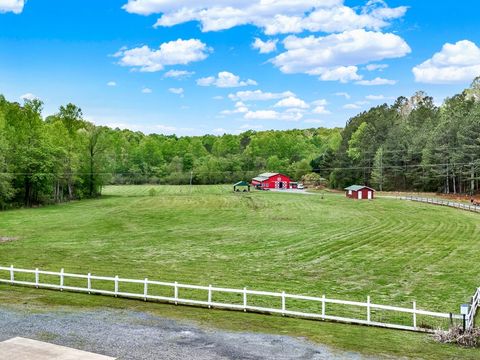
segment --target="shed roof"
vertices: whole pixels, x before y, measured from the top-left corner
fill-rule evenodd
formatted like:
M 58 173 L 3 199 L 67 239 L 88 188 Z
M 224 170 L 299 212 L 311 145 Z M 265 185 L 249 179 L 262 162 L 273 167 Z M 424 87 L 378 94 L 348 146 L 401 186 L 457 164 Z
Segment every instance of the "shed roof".
M 346 188 L 345 189 L 345 190 L 350 191 L 357 191 L 361 190 L 365 188 L 370 190 L 374 191 L 376 190 L 367 186 L 361 185 L 352 185 Z
M 250 187 L 250 184 L 248 182 L 244 181 L 240 181 L 233 185 L 235 187 L 244 186 L 246 186 Z

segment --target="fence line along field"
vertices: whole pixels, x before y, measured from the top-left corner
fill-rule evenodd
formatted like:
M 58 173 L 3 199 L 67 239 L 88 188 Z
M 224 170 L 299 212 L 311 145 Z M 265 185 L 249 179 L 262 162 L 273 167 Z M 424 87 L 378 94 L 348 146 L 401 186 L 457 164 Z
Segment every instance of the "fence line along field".
M 105 198 L 49 207 L 5 212 L 0 214 L 0 236 L 16 240 L 1 243 L 0 264 L 26 268 L 36 267 L 57 271 L 60 267 L 70 272 L 86 272 L 135 278 L 149 278 L 198 284 L 241 288 L 245 287 L 315 296 L 327 295 L 336 298 L 363 301 L 369 294 L 374 302 L 409 307 L 414 300 L 419 307 L 433 311 L 458 313 L 459 304 L 468 300 L 479 284 L 480 226 L 478 214 L 460 212 L 454 209 L 382 198 L 372 202 L 356 202 L 331 193 L 324 197 L 262 192 L 234 194 L 228 186 L 123 186 L 105 188 Z

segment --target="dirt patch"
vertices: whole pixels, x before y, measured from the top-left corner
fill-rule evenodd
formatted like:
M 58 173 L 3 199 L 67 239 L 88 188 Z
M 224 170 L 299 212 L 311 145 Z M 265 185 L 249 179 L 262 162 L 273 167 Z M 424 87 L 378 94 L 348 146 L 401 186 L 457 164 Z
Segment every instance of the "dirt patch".
M 14 237 L 0 236 L 0 243 L 5 243 L 19 240 L 20 238 L 18 237 Z

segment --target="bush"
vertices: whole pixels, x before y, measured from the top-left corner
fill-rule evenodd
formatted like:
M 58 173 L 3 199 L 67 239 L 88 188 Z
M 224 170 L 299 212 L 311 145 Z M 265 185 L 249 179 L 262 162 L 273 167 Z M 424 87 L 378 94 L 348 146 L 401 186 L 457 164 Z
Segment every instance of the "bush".
M 149 192 L 149 196 L 153 197 L 157 195 L 157 191 L 153 188 L 150 188 Z
M 319 174 L 315 173 L 310 173 L 303 176 L 302 179 L 303 184 L 308 187 L 318 187 L 323 186 L 324 188 L 327 184 L 327 180 L 321 177 Z

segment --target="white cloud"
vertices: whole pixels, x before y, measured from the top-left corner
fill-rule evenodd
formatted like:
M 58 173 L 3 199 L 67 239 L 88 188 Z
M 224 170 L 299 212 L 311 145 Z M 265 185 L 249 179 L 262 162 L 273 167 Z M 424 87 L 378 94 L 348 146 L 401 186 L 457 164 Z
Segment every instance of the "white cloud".
M 242 113 L 247 113 L 249 110 L 247 106 L 241 101 L 237 101 L 235 104 L 235 109 L 233 110 L 225 110 L 220 113 L 223 115 L 228 115 Z
M 365 98 L 368 100 L 374 101 L 385 100 L 390 100 L 395 98 L 391 97 L 388 97 L 384 95 L 380 94 L 381 95 L 367 95 Z
M 359 109 L 362 107 L 356 104 L 352 103 L 350 104 L 346 104 L 342 107 L 345 109 Z
M 253 91 L 240 91 L 234 94 L 230 94 L 228 97 L 232 100 L 251 101 L 266 101 L 279 99 L 296 96 L 293 92 L 287 91 L 280 93 L 263 92 L 262 90 L 255 90 Z
M 168 91 L 173 94 L 180 95 L 182 98 L 184 95 L 184 89 L 182 88 L 169 88 Z
M 176 78 L 180 79 L 183 78 L 187 78 L 195 74 L 196 73 L 192 71 L 180 70 L 175 70 L 173 69 L 168 71 L 164 74 L 165 79 L 166 78 Z
M 298 121 L 303 118 L 303 114 L 300 112 L 279 112 L 272 110 L 258 110 L 256 111 L 250 111 L 245 114 L 244 117 L 247 120 L 270 120 L 291 121 Z
M 117 85 L 118 84 L 114 81 L 109 81 L 108 83 L 107 81 L 107 86 L 112 87 L 116 87 Z
M 331 112 L 325 107 L 328 105 L 328 101 L 325 99 L 321 99 L 314 101 L 311 103 L 314 108 L 312 112 L 312 113 L 320 115 L 324 115 L 331 114 Z
M 330 114 L 332 113 L 323 106 L 317 106 L 313 111 L 314 114 L 318 114 L 320 115 L 324 114 L 325 115 Z
M 25 0 L 0 0 L 0 13 L 14 12 L 12 13 L 17 14 L 23 13 L 22 12 L 25 4 Z
M 415 81 L 424 83 L 439 84 L 466 83 L 470 82 L 476 77 L 480 75 L 480 48 L 474 43 L 468 40 L 463 40 L 453 44 L 447 43 L 443 45 L 442 49 L 439 53 L 434 54 L 432 58 L 413 68 L 413 72 L 415 76 Z
M 128 12 L 143 15 L 162 14 L 154 26 L 168 27 L 192 21 L 200 22 L 202 31 L 218 31 L 232 28 L 237 26 L 251 24 L 263 29 L 266 34 L 270 35 L 282 33 L 299 33 L 304 31 L 323 32 L 338 32 L 361 28 L 365 28 L 378 30 L 390 24 L 391 20 L 403 17 L 408 8 L 404 7 L 390 8 L 382 1 L 369 1 L 366 7 L 355 9 L 344 5 L 342 0 L 208 0 L 129 0 L 123 8 Z
M 404 16 L 408 8 L 404 6 L 402 6 L 395 8 L 389 8 L 384 0 L 369 0 L 365 7 L 363 9 L 363 13 L 369 13 L 373 16 L 377 18 L 388 19 L 394 19 L 399 18 Z
M 225 98 L 223 96 L 219 95 L 215 96 L 212 98 L 215 100 L 222 100 Z
M 208 77 L 201 78 L 196 81 L 199 86 L 215 86 L 221 88 L 228 88 L 241 87 L 253 85 L 257 85 L 257 82 L 251 79 L 244 80 L 240 80 L 240 77 L 232 73 L 225 71 L 218 73 L 217 77 L 212 76 Z
M 27 100 L 31 101 L 39 98 L 35 95 L 31 93 L 27 93 L 22 95 L 21 94 L 20 99 L 24 101 Z
M 351 95 L 348 93 L 344 92 L 338 92 L 333 94 L 336 96 L 346 97 L 344 98 L 349 99 L 351 98 Z
M 157 50 L 151 49 L 145 45 L 144 46 L 130 49 L 122 48 L 113 56 L 120 58 L 119 65 L 129 67 L 144 72 L 155 72 L 163 70 L 165 66 L 174 65 L 185 65 L 194 62 L 206 59 L 212 50 L 204 43 L 197 39 L 191 39 L 187 40 L 177 39 L 179 40 L 163 43 Z
M 358 73 L 358 65 L 383 59 L 403 57 L 412 51 L 404 40 L 395 34 L 366 31 L 362 29 L 319 37 L 311 36 L 305 37 L 289 36 L 283 41 L 286 51 L 270 61 L 284 73 L 302 73 L 317 76 L 322 80 L 335 80 L 343 82 L 363 79 Z
M 388 85 L 394 85 L 398 82 L 396 80 L 392 80 L 378 77 L 372 80 L 361 80 L 356 82 L 356 84 L 365 86 L 369 86 Z
M 234 110 L 223 110 L 220 115 L 229 115 L 242 113 L 245 120 L 266 120 L 289 121 L 298 121 L 302 119 L 310 106 L 303 100 L 296 97 L 294 93 L 288 91 L 277 93 L 264 92 L 259 89 L 254 91 L 240 91 L 234 94 L 230 94 L 229 97 L 231 100 L 236 101 Z M 271 101 L 278 100 L 272 107 L 265 109 L 252 109 L 244 102 L 265 101 Z M 326 105 L 326 100 L 319 100 L 311 103 L 316 106 Z M 283 107 L 284 111 L 276 110 Z
M 316 119 L 308 119 L 304 120 L 304 123 L 315 124 L 323 124 L 324 122 L 324 120 Z
M 240 130 L 260 130 L 264 128 L 264 127 L 265 126 L 261 125 L 245 124 L 240 127 Z
M 150 94 L 154 91 L 153 90 L 147 87 L 143 88 L 141 92 L 144 94 Z
M 312 102 L 312 105 L 317 106 L 324 106 L 328 105 L 328 101 L 325 99 L 319 99 L 317 100 Z
M 197 85 L 207 87 L 207 86 L 211 86 L 215 84 L 216 78 L 212 76 L 208 77 L 206 77 L 198 79 L 197 81 Z
M 276 111 L 272 110 L 260 110 L 256 111 L 250 111 L 245 114 L 245 119 L 251 119 L 249 120 L 256 119 L 269 120 L 273 120 L 277 119 L 280 115 L 280 113 Z
M 264 41 L 259 38 L 255 38 L 255 40 L 252 46 L 254 49 L 258 49 L 260 54 L 265 54 L 270 53 L 276 51 L 277 47 L 277 44 L 278 40 L 270 40 Z
M 382 71 L 390 66 L 386 64 L 370 64 L 366 66 L 365 69 L 369 71 Z
M 355 66 L 338 66 L 340 67 L 318 69 L 318 74 L 316 71 L 312 71 L 309 75 L 320 75 L 320 79 L 324 81 L 339 81 L 343 83 L 353 80 L 358 80 L 363 79 L 361 75 L 357 74 L 358 68 Z
M 310 107 L 305 101 L 294 96 L 290 96 L 290 97 L 282 99 L 275 104 L 274 107 L 293 108 L 302 109 L 306 109 Z

